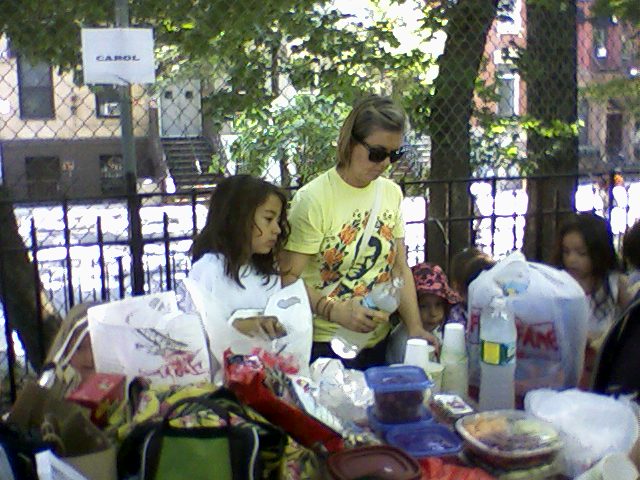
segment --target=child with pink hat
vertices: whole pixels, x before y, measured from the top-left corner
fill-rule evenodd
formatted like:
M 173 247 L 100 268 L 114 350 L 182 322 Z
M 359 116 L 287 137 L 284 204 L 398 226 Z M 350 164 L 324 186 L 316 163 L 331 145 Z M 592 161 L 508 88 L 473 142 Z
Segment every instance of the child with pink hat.
M 448 316 L 451 307 L 462 301 L 461 297 L 449 286 L 447 277 L 443 270 L 440 266 L 429 263 L 419 263 L 411 268 L 413 274 L 423 327 L 441 340 L 444 326 L 449 320 Z M 406 343 L 409 337 L 404 325 L 400 323 L 391 334 L 387 351 L 387 362 L 390 364 L 403 362 Z

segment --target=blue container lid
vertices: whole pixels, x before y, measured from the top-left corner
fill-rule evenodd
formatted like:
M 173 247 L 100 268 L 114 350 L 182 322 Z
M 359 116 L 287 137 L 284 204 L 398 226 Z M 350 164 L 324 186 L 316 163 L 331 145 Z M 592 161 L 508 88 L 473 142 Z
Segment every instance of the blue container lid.
M 429 424 L 408 424 L 396 426 L 387 432 L 386 439 L 387 443 L 403 450 L 415 458 L 455 455 L 461 451 L 462 447 L 462 441 L 458 435 L 451 431 L 445 426 L 433 423 Z
M 368 385 L 375 393 L 421 390 L 425 390 L 433 385 L 422 368 L 415 366 L 405 365 L 393 366 L 374 367 L 368 368 L 365 372 L 365 378 Z
M 420 419 L 415 422 L 405 423 L 384 423 L 378 420 L 373 410 L 373 406 L 369 406 L 367 409 L 367 415 L 370 428 L 384 438 L 385 438 L 387 433 L 394 428 L 399 426 L 404 427 L 411 425 L 420 424 L 431 425 L 433 421 L 433 418 L 429 410 L 423 406 L 421 409 L 421 414 Z

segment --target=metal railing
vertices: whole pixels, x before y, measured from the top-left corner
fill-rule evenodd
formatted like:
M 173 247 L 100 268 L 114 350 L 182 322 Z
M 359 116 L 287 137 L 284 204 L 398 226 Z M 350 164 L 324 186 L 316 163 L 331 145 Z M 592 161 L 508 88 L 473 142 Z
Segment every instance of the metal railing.
M 142 224 L 141 236 L 132 236 L 128 228 L 126 197 L 114 197 L 107 200 L 90 199 L 44 203 L 12 204 L 22 245 L 9 247 L 5 244 L 0 245 L 0 268 L 3 291 L 10 296 L 9 286 L 13 280 L 8 259 L 26 255 L 30 261 L 34 290 L 21 295 L 35 299 L 38 325 L 43 321 L 38 286 L 43 290 L 45 298 L 61 316 L 78 303 L 90 301 L 111 301 L 132 295 L 135 274 L 131 266 L 131 252 L 137 249 L 143 252 L 143 277 L 137 280 L 147 293 L 173 289 L 178 281 L 188 274 L 190 267 L 189 249 L 193 238 L 204 224 L 210 190 L 189 194 L 139 194 L 137 203 Z M 429 224 L 438 224 L 446 234 L 452 222 L 465 222 L 468 226 L 471 243 L 497 257 L 522 246 L 526 221 L 532 215 L 542 215 L 547 222 L 557 222 L 561 211 L 553 210 L 538 212 L 526 202 L 526 184 L 535 178 L 513 176 L 439 181 L 400 181 L 405 195 L 406 239 L 410 264 L 430 259 L 426 247 Z M 637 194 L 640 190 L 640 171 L 624 172 L 624 184 L 618 186 L 613 180 L 619 173 L 605 174 L 612 181 L 602 184 L 600 176 L 573 176 L 577 189 L 577 209 L 592 210 L 619 223 L 612 226 L 617 239 L 621 237 L 625 227 L 640 217 L 640 203 Z M 470 216 L 435 218 L 429 214 L 428 199 L 430 187 L 445 183 L 448 192 L 454 184 L 465 183 L 469 192 Z M 14 332 L 19 322 L 5 321 L 5 341 L 10 398 L 14 398 L 20 370 L 17 365 L 26 365 L 21 349 L 14 350 Z

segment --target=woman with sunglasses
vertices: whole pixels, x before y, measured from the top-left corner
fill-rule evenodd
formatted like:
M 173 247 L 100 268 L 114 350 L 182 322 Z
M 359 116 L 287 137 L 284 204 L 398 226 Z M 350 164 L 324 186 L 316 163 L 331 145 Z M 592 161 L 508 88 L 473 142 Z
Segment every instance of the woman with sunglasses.
M 342 359 L 346 367 L 361 369 L 384 364 L 387 339 L 390 329 L 388 313 L 363 306 L 362 299 L 377 284 L 399 276 L 404 280 L 398 311 L 411 337 L 421 337 L 437 344 L 435 337 L 424 329 L 421 323 L 413 277 L 407 264 L 404 240 L 404 223 L 401 212 L 402 192 L 397 184 L 381 176 L 391 164 L 401 159 L 408 147 L 402 145 L 407 120 L 405 112 L 388 97 L 371 95 L 357 102 L 342 126 L 338 141 L 337 165 L 320 175 L 300 189 L 293 198 L 288 216 L 291 227 L 290 237 L 280 258 L 280 264 L 286 283 L 301 277 L 305 281 L 314 313 L 314 339 L 312 360 L 321 356 L 340 358 L 331 348 L 330 342 L 339 325 L 356 332 L 371 333 L 368 342 L 356 358 L 349 360 Z M 375 222 L 367 229 L 368 221 Z

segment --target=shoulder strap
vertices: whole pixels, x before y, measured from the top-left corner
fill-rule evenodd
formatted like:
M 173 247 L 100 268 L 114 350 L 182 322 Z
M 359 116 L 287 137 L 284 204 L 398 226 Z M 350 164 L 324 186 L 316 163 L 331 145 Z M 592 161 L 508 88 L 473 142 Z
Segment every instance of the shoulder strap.
M 360 248 L 355 252 L 350 264 L 346 271 L 350 271 L 359 256 L 359 253 L 365 248 L 369 241 L 376 223 L 378 214 L 380 209 L 382 193 L 381 190 L 381 181 L 377 180 L 376 179 L 374 191 L 374 199 L 372 207 L 369 213 L 368 221 L 361 238 L 359 242 Z M 329 295 L 337 286 L 341 282 L 338 280 L 325 287 L 322 291 L 323 295 Z
M 374 200 L 373 205 L 369 213 L 367 224 L 363 233 L 361 241 L 361 247 L 358 253 L 367 245 L 372 234 L 376 223 L 378 214 L 380 209 L 381 199 L 381 181 L 376 181 L 374 196 Z M 350 268 L 354 265 L 358 255 L 356 254 L 353 259 Z

